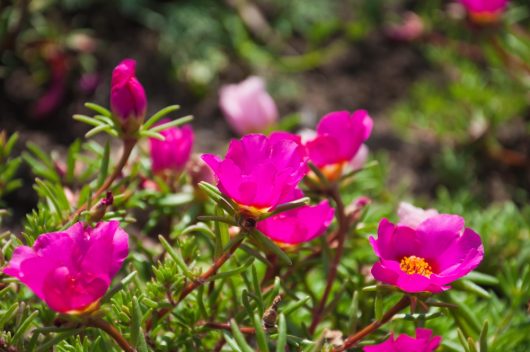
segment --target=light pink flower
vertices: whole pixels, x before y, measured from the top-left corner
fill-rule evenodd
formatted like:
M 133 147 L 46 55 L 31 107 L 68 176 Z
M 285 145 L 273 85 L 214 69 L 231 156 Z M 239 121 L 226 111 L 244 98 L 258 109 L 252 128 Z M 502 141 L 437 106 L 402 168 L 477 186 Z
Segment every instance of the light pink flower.
M 239 140 L 232 140 L 224 160 L 212 154 L 204 154 L 202 157 L 215 173 L 220 191 L 232 199 L 245 209 L 255 212 L 267 212 L 282 202 L 281 200 L 290 195 L 307 172 L 307 155 L 304 147 L 285 133 L 274 133 L 269 137 L 259 134 L 252 134 L 245 136 Z
M 404 14 L 401 23 L 388 27 L 386 31 L 387 35 L 391 38 L 396 40 L 405 41 L 413 41 L 419 39 L 423 35 L 425 30 L 423 22 L 420 16 L 413 12 L 409 11 Z
M 167 170 L 173 171 L 178 173 L 183 170 L 190 157 L 194 140 L 194 134 L 191 126 L 185 126 L 181 128 L 173 127 L 164 130 L 160 132 L 165 138 L 164 142 L 155 138 L 150 138 L 150 152 L 153 172 L 158 173 Z M 168 122 L 170 120 L 165 120 L 160 123 Z
M 379 224 L 377 239 L 371 237 L 370 242 L 379 260 L 372 268 L 372 273 L 375 279 L 388 284 L 397 286 L 403 291 L 412 293 L 425 291 L 436 292 L 447 290 L 450 283 L 466 275 L 480 264 L 484 255 L 484 249 L 479 235 L 469 228 L 465 228 L 464 218 L 456 215 L 442 214 L 431 217 L 420 223 L 415 229 L 407 226 L 395 225 L 384 219 Z
M 317 127 L 317 134 L 315 138 L 306 142 L 305 144 L 307 148 L 310 160 L 318 167 L 319 167 L 328 178 L 333 179 L 339 177 L 345 164 L 349 162 L 354 158 L 361 148 L 362 144 L 367 140 L 371 133 L 373 121 L 365 110 L 358 110 L 352 113 L 345 111 L 332 112 L 324 116 L 319 123 Z
M 478 24 L 487 24 L 496 22 L 505 10 L 508 4 L 508 0 L 460 0 L 460 2 L 467 10 L 471 20 Z
M 396 340 L 393 334 L 384 342 L 377 345 L 367 346 L 363 348 L 363 352 L 431 352 L 436 350 L 440 345 L 442 338 L 439 336 L 433 336 L 433 332 L 428 329 L 416 328 L 416 338 L 413 338 L 407 335 L 401 334 Z
M 256 132 L 263 132 L 272 126 L 278 120 L 278 113 L 277 108 L 271 96 L 267 93 L 263 79 L 255 76 L 251 76 L 239 84 L 232 84 L 223 86 L 220 90 L 220 96 L 219 103 L 228 123 L 234 131 L 240 135 Z
M 405 202 L 400 202 L 397 212 L 399 219 L 398 225 L 408 226 L 414 229 L 418 227 L 420 223 L 439 214 L 437 210 L 433 209 L 429 209 L 425 210 L 421 208 L 416 207 L 409 203 Z
M 110 285 L 112 279 L 121 267 L 128 254 L 128 234 L 120 228 L 117 221 L 99 223 L 95 228 L 85 227 L 80 221 L 63 232 L 55 232 L 43 234 L 39 236 L 32 247 L 22 246 L 16 248 L 10 261 L 3 271 L 6 274 L 17 278 L 31 289 L 38 297 L 44 301 L 54 310 L 61 313 L 77 313 L 90 309 L 103 297 Z
M 144 88 L 135 76 L 136 61 L 131 59 L 125 59 L 115 67 L 112 76 L 110 102 L 112 111 L 117 118 L 125 124 L 130 123 L 129 119 L 143 121 L 147 106 L 147 101 Z
M 332 222 L 334 214 L 334 210 L 329 204 L 327 200 L 325 200 L 314 206 L 304 206 L 291 210 L 283 212 L 268 218 L 257 223 L 257 229 L 276 242 L 288 244 L 297 244 L 309 241 L 323 234 Z M 291 194 L 280 202 L 283 203 L 302 198 L 303 194 L 300 190 L 296 189 Z

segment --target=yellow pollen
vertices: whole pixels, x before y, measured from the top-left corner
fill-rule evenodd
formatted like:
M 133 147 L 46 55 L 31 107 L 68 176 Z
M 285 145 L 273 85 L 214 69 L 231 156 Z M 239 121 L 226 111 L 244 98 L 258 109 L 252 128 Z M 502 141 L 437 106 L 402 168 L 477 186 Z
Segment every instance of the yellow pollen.
M 432 268 L 430 264 L 426 262 L 424 258 L 413 256 L 408 256 L 410 257 L 405 257 L 401 260 L 400 265 L 400 269 L 406 273 L 410 275 L 414 274 L 418 274 L 429 278 L 432 273 Z

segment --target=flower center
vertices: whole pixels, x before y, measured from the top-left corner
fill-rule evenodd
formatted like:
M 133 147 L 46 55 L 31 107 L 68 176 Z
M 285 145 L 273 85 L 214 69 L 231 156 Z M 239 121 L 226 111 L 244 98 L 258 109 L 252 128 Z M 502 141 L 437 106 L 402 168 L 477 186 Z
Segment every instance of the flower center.
M 410 275 L 414 274 L 418 274 L 429 278 L 432 273 L 432 268 L 430 264 L 423 258 L 414 256 L 409 256 L 403 258 L 400 263 L 400 269 L 406 273 Z

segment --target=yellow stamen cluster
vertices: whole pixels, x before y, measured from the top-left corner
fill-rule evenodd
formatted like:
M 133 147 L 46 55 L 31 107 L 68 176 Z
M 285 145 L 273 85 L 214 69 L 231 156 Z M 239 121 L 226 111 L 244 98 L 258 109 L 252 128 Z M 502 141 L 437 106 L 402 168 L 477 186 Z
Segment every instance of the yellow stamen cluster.
M 406 273 L 410 275 L 414 274 L 418 274 L 429 278 L 432 273 L 432 268 L 429 264 L 424 258 L 413 256 L 408 256 L 410 257 L 405 257 L 401 260 L 400 265 L 400 269 Z

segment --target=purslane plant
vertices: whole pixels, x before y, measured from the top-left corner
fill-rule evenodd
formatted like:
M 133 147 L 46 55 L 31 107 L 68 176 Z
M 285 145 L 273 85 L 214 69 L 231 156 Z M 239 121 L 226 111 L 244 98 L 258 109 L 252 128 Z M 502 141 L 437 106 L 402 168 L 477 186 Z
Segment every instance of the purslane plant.
M 5 246 L 9 261 L 2 270 L 26 285 L 59 316 L 41 307 L 43 326 L 35 326 L 31 338 L 26 332 L 33 320 L 28 320 L 25 329 L 5 338 L 19 348 L 42 351 L 54 344 L 72 344 L 72 335 L 93 342 L 96 351 L 113 349 L 104 336 L 94 334 L 91 327 L 103 330 L 125 351 L 226 350 L 246 351 L 261 350 L 342 351 L 364 347 L 365 351 L 393 350 L 434 351 L 445 332 L 421 328 L 428 321 L 440 317 L 439 307 L 455 309 L 455 302 L 442 296 L 456 280 L 476 269 L 485 252 L 479 235 L 464 226 L 464 218 L 402 204 L 397 212 L 401 220 L 395 225 L 383 218 L 376 236 L 369 239 L 361 232 L 370 202 L 365 195 L 348 204 L 343 194 L 365 171 L 361 163 L 352 168 L 372 130 L 373 121 L 365 110 L 333 112 L 321 118 L 314 137 L 309 139 L 290 133 L 250 134 L 231 141 L 224 158 L 211 154 L 201 155 L 204 162 L 190 157 L 194 136 L 190 127 L 175 127 L 189 119 L 161 120 L 177 107 L 166 108 L 145 120 L 147 101 L 143 87 L 135 76 L 133 60 L 124 60 L 114 70 L 111 91 L 111 111 L 96 105 L 87 105 L 99 114 L 93 117 L 76 115 L 76 119 L 95 127 L 89 135 L 103 131 L 123 142 L 123 150 L 113 170 L 75 191 L 75 150 L 71 151 L 63 178 L 45 168 L 54 162 L 46 159 L 40 164 L 28 157 L 49 179 L 36 182 L 47 203 L 29 219 L 25 245 L 15 238 Z M 409 306 L 412 312 L 407 318 L 417 323 L 416 339 L 403 335 L 383 341 L 377 333 Z M 343 323 L 345 290 L 354 293 L 347 324 Z M 110 142 L 98 155 L 106 171 L 110 169 Z M 371 291 L 375 291 L 375 317 L 360 306 L 359 300 L 372 305 Z M 14 280 L 2 294 L 15 295 L 20 289 Z M 345 337 L 332 341 L 329 329 L 342 330 Z M 372 268 L 372 275 L 351 259 L 362 253 L 355 261 Z M 124 231 L 134 215 L 137 224 Z M 370 242 L 378 259 L 366 250 Z M 114 276 L 127 276 L 112 286 Z M 389 302 L 384 302 L 383 292 L 391 293 Z M 482 292 L 469 283 L 466 289 Z M 0 319 L 1 327 L 10 322 Z M 77 200 L 70 206 L 67 199 Z M 377 341 L 366 340 L 377 335 Z

